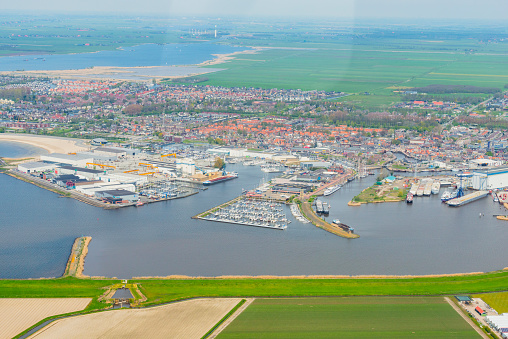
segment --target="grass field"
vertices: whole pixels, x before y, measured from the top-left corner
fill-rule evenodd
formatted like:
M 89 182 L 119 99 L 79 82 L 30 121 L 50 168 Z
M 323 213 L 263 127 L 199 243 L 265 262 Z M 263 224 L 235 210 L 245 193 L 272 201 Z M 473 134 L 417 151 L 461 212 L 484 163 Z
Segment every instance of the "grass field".
M 501 292 L 499 293 L 492 293 L 476 295 L 473 297 L 477 297 L 482 299 L 483 300 L 498 312 L 499 314 L 508 312 L 508 292 Z
M 257 299 L 220 334 L 217 338 L 375 338 L 399 338 L 406 337 L 429 338 L 478 338 L 478 334 L 440 297 L 360 297 L 346 298 Z
M 356 279 L 352 278 L 336 279 L 196 279 L 183 280 L 169 279 L 150 279 L 130 280 L 129 283 L 137 283 L 141 285 L 141 291 L 148 299 L 147 304 L 153 304 L 194 297 L 247 297 L 251 296 L 260 297 L 283 296 L 352 296 L 385 295 L 440 295 L 470 293 L 478 293 L 500 291 L 506 291 L 508 284 L 508 270 L 483 274 L 462 276 L 411 278 L 374 278 Z

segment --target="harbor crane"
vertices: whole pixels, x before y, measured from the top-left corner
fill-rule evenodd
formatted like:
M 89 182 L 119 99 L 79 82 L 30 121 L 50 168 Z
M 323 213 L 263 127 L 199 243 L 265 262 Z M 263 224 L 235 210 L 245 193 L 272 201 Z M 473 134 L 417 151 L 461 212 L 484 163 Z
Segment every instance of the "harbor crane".
M 116 169 L 116 167 L 111 165 L 100 164 L 96 163 L 86 163 L 86 166 L 90 165 L 93 166 L 98 166 L 102 168 L 100 169 L 104 169 L 105 167 L 112 168 Z
M 161 155 L 161 159 L 162 158 L 166 157 L 171 156 L 175 158 L 176 158 L 176 153 L 170 153 L 172 154 L 167 154 Z

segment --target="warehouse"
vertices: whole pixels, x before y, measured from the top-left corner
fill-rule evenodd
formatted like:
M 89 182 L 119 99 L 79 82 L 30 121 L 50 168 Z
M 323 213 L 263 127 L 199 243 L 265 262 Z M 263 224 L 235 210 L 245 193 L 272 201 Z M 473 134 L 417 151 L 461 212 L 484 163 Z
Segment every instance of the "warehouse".
M 70 154 L 53 153 L 49 154 L 40 156 L 40 159 L 44 161 L 68 165 L 81 167 L 85 167 L 87 163 L 93 163 L 93 157 L 85 155 L 77 154 Z
M 95 196 L 98 198 L 107 199 L 121 199 L 124 201 L 134 202 L 138 200 L 138 194 L 134 192 L 123 189 L 117 189 L 113 190 L 107 190 L 99 191 L 95 192 Z
M 472 173 L 471 184 L 472 188 L 476 190 L 487 190 L 498 189 L 503 188 L 508 186 L 508 167 L 496 167 L 498 168 L 479 171 L 475 171 Z
M 26 162 L 28 163 L 19 164 L 17 168 L 20 172 L 27 173 L 43 172 L 50 171 L 54 170 L 57 166 L 55 164 L 40 162 Z
M 104 173 L 104 171 L 85 168 L 72 166 L 63 166 L 55 170 L 55 174 L 73 174 L 85 178 L 89 180 L 93 180 L 99 178 L 100 175 Z

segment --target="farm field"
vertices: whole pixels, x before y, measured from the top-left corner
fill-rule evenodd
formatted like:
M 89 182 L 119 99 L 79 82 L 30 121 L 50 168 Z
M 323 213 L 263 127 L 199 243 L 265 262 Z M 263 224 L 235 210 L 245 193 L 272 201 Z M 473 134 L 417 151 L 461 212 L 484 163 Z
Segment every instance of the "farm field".
M 0 298 L 0 339 L 9 339 L 23 331 L 29 327 L 48 317 L 56 315 L 79 311 L 85 309 L 92 299 L 90 298 L 4 298 Z
M 508 312 L 508 292 L 500 292 L 498 293 L 490 293 L 484 294 L 474 295 L 474 297 L 480 298 L 484 301 L 491 307 L 495 309 L 499 314 L 506 313 Z
M 200 338 L 204 335 L 215 325 L 233 308 L 242 300 L 232 298 L 230 299 L 196 299 L 150 308 L 117 310 L 78 316 L 59 320 L 52 323 L 28 338 L 32 338 L 115 338 Z
M 343 298 L 307 298 L 285 299 L 257 299 L 224 330 L 217 338 L 352 338 L 388 338 L 405 337 L 428 338 L 478 338 L 479 336 L 471 326 L 465 322 L 455 310 L 440 297 L 347 297 Z
M 400 102 L 400 96 L 392 91 L 399 86 L 405 88 L 425 86 L 433 84 L 450 85 L 467 85 L 483 87 L 492 87 L 503 89 L 508 82 L 508 71 L 504 65 L 505 55 L 466 54 L 459 52 L 449 52 L 392 50 L 332 49 L 311 48 L 301 49 L 273 49 L 263 50 L 247 57 L 240 55 L 235 60 L 219 65 L 227 70 L 207 75 L 208 81 L 201 84 L 229 86 L 239 86 L 269 88 L 298 88 L 304 90 L 319 90 L 345 92 L 353 95 L 336 99 L 342 102 L 346 102 L 370 109 L 389 107 L 393 103 Z

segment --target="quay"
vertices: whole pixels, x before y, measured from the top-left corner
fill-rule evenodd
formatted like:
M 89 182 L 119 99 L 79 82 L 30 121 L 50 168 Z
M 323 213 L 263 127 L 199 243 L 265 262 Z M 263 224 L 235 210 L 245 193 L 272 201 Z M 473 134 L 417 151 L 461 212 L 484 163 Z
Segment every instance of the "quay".
M 73 244 L 63 277 L 71 276 L 74 277 L 83 277 L 84 264 L 85 258 L 88 252 L 88 246 L 93 237 L 87 236 L 76 238 Z
M 136 206 L 137 202 L 124 203 L 120 204 L 112 204 L 103 202 L 86 196 L 77 192 L 70 190 L 65 191 L 57 185 L 49 182 L 46 180 L 28 174 L 13 170 L 10 170 L 4 173 L 10 176 L 32 184 L 58 194 L 64 197 L 69 197 L 95 207 L 99 207 L 105 209 L 116 209 L 126 207 Z M 200 192 L 196 189 L 195 191 L 187 191 L 186 193 L 175 196 L 171 196 L 166 198 L 153 199 L 143 199 L 143 204 L 146 204 L 188 197 Z M 190 188 L 194 188 L 189 185 L 184 187 Z
M 454 207 L 458 207 L 477 200 L 485 197 L 490 193 L 487 191 L 476 191 L 478 192 L 471 193 L 458 198 L 452 199 L 446 202 L 447 205 Z

